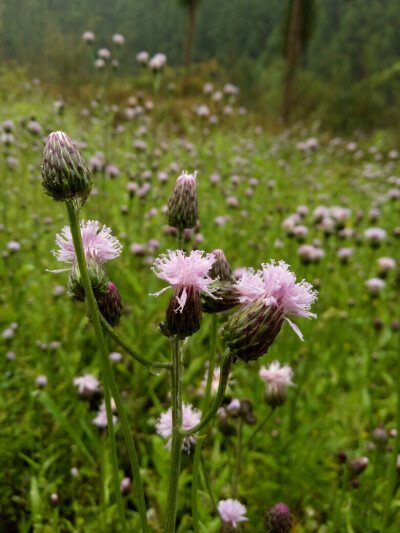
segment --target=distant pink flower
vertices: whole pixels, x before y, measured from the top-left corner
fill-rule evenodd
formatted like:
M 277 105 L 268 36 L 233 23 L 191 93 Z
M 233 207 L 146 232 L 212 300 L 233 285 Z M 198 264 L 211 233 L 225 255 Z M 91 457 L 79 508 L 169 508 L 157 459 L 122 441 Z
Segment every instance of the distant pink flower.
M 261 367 L 259 372 L 260 378 L 264 381 L 269 384 L 270 387 L 277 389 L 284 387 L 293 386 L 292 378 L 294 374 L 290 366 L 289 365 L 285 365 L 281 367 L 279 361 L 274 361 L 269 365 L 268 369 L 264 366 Z
M 247 511 L 246 507 L 237 500 L 228 499 L 219 501 L 217 508 L 222 521 L 236 528 L 239 522 L 246 521 L 249 519 L 245 517 Z
M 104 402 L 103 402 L 100 407 L 96 417 L 94 418 L 92 423 L 98 427 L 101 428 L 106 428 L 107 426 L 107 415 L 105 406 Z M 116 425 L 118 419 L 114 414 L 112 418 L 113 422 L 113 425 Z
M 170 407 L 164 414 L 163 412 L 156 423 L 156 433 L 165 439 L 168 439 L 166 447 L 169 451 L 171 449 L 172 435 L 172 409 Z M 185 430 L 188 430 L 200 423 L 201 419 L 201 412 L 193 408 L 192 405 L 183 403 L 182 416 L 182 425 Z M 182 448 L 185 452 L 190 453 L 191 444 L 195 444 L 196 440 L 194 436 L 184 438 Z
M 364 233 L 365 237 L 372 243 L 380 243 L 386 236 L 386 230 L 383 229 L 378 227 L 371 227 L 373 228 L 368 228 Z
M 93 375 L 89 374 L 84 375 L 73 378 L 73 383 L 78 389 L 78 394 L 82 396 L 91 396 L 100 390 L 100 382 Z
M 103 263 L 115 258 L 121 255 L 122 247 L 117 238 L 111 235 L 111 229 L 105 226 L 101 229 L 98 221 L 81 221 L 81 232 L 84 251 L 86 256 L 91 256 Z M 74 262 L 76 257 L 71 233 L 69 225 L 62 229 L 61 234 L 56 234 L 56 243 L 60 249 L 56 251 L 52 251 L 53 255 L 60 261 L 70 263 Z
M 189 288 L 199 292 L 204 292 L 210 296 L 215 298 L 212 293 L 215 289 L 208 287 L 214 280 L 207 275 L 215 261 L 215 256 L 211 254 L 206 254 L 202 251 L 192 251 L 189 256 L 186 256 L 184 251 L 180 250 L 173 251 L 169 250 L 168 255 L 163 254 L 154 261 L 154 266 L 152 269 L 158 278 L 168 282 L 169 286 L 152 295 L 158 296 L 171 287 L 181 295 L 177 299 L 179 305 L 177 311 L 183 311 L 187 298 L 187 292 Z

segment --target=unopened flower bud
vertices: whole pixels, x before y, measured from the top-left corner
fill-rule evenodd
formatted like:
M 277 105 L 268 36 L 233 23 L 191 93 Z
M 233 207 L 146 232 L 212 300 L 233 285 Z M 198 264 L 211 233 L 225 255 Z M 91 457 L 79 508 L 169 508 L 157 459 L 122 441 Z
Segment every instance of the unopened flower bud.
M 274 341 L 280 330 L 283 324 L 284 320 L 278 309 L 266 305 L 261 299 L 254 302 L 240 307 L 240 309 L 229 318 L 223 330 L 223 336 L 227 346 L 233 354 L 245 362 L 257 359 L 265 354 Z
M 196 171 L 193 175 L 183 172 L 177 179 L 175 184 L 169 201 L 167 214 L 168 218 L 168 224 L 173 227 L 183 230 L 187 228 L 194 228 L 197 222 L 199 214 L 199 209 L 197 193 L 196 178 Z
M 366 468 L 368 466 L 369 460 L 367 457 L 360 457 L 362 458 L 357 458 L 351 461 L 350 465 L 349 463 L 349 468 L 353 475 L 357 476 L 363 472 Z
M 102 315 L 106 320 L 112 327 L 116 326 L 119 322 L 122 314 L 123 308 L 122 300 L 118 290 L 115 284 L 111 282 L 108 282 L 108 287 L 107 291 L 98 301 L 98 308 Z
M 202 308 L 200 295 L 199 291 L 193 289 L 193 287 L 189 287 L 186 289 L 179 288 L 175 289 L 166 312 L 166 319 L 164 326 L 168 336 L 176 335 L 179 339 L 183 339 L 194 334 L 200 327 L 202 316 Z M 183 291 L 186 291 L 186 300 L 183 308 L 180 307 L 180 302 L 182 297 Z
M 103 297 L 107 293 L 108 287 L 108 276 L 102 264 L 95 258 L 88 254 L 86 257 L 87 264 L 90 280 L 94 294 L 97 300 Z M 81 273 L 78 265 L 75 260 L 70 270 L 67 285 L 69 295 L 73 300 L 82 302 L 85 301 L 85 293 Z
M 80 207 L 84 204 L 90 193 L 92 185 L 87 165 L 81 153 L 71 140 L 68 135 L 60 131 L 49 134 L 43 153 L 42 178 L 42 184 L 47 194 L 52 197 L 55 201 L 65 201 L 75 199 L 79 201 Z
M 378 447 L 382 448 L 387 444 L 389 439 L 389 435 L 387 431 L 383 428 L 381 427 L 377 427 L 379 428 L 374 429 L 372 433 L 372 440 Z
M 339 463 L 343 464 L 346 463 L 347 459 L 347 456 L 345 452 L 341 450 L 337 453 L 337 458 L 339 462 Z
M 277 407 L 282 405 L 286 402 L 287 396 L 287 390 L 286 386 L 282 386 L 278 387 L 268 386 L 265 391 L 265 399 L 266 403 L 272 407 Z
M 49 498 L 49 502 L 52 507 L 57 507 L 59 503 L 59 497 L 57 493 L 52 493 Z
M 203 311 L 207 313 L 216 313 L 228 311 L 240 304 L 239 295 L 234 284 L 228 281 L 216 281 L 211 286 L 215 289 L 212 297 L 205 293 L 202 293 L 201 298 Z
M 267 533 L 290 533 L 292 529 L 292 519 L 289 507 L 283 503 L 278 503 L 272 507 L 266 512 L 264 517 L 265 521 L 265 527 Z
M 240 414 L 243 420 L 243 422 L 249 425 L 253 425 L 257 422 L 257 418 L 255 414 L 253 412 L 253 407 L 251 401 L 248 399 L 244 399 L 240 401 L 241 409 Z
M 212 279 L 218 279 L 225 282 L 232 282 L 233 278 L 232 271 L 229 263 L 222 249 L 217 249 L 211 252 L 215 256 L 216 260 L 212 266 L 209 274 Z
M 130 493 L 131 489 L 131 481 L 129 477 L 126 477 L 122 479 L 120 485 L 121 494 L 124 496 L 126 496 Z

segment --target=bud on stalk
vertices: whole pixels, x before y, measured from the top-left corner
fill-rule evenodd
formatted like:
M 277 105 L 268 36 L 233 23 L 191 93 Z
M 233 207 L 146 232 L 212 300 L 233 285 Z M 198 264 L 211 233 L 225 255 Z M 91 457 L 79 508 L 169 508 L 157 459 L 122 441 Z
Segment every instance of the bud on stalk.
M 92 184 L 89 174 L 89 170 L 81 153 L 71 140 L 68 135 L 60 131 L 49 134 L 43 153 L 42 178 L 42 184 L 47 194 L 57 201 L 78 200 L 81 208 L 89 196 L 91 190 Z
M 292 529 L 292 519 L 289 507 L 283 503 L 278 503 L 269 509 L 265 514 L 265 525 L 267 533 L 290 533 Z
M 218 279 L 219 281 L 230 282 L 234 281 L 231 268 L 229 262 L 224 253 L 222 249 L 217 249 L 210 252 L 215 256 L 216 260 L 212 266 L 209 274 L 212 279 Z
M 238 306 L 240 304 L 239 295 L 235 287 L 231 282 L 223 281 L 217 281 L 210 286 L 215 289 L 212 297 L 205 293 L 201 295 L 203 311 L 207 313 L 216 313 L 228 311 L 234 307 Z
M 197 193 L 196 178 L 196 172 L 192 175 L 182 171 L 182 175 L 178 177 L 174 186 L 168 205 L 167 217 L 169 225 L 183 231 L 185 229 L 195 227 L 199 216 L 199 209 Z

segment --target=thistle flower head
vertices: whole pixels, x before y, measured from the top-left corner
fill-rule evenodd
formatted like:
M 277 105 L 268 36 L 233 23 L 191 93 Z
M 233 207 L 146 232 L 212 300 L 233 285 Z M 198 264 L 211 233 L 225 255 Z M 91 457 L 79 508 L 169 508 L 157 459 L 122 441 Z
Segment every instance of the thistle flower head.
M 186 303 L 189 289 L 199 292 L 204 292 L 212 297 L 213 288 L 209 285 L 214 281 L 207 275 L 215 261 L 215 257 L 211 254 L 206 254 L 202 251 L 192 251 L 188 257 L 182 250 L 172 251 L 168 249 L 168 255 L 163 254 L 154 261 L 154 266 L 152 269 L 158 278 L 168 282 L 169 286 L 154 294 L 154 296 L 158 296 L 170 288 L 180 292 L 180 296 L 177 297 L 178 306 L 175 310 L 182 313 Z
M 292 383 L 293 371 L 289 365 L 285 365 L 281 367 L 279 361 L 273 361 L 268 368 L 262 366 L 259 372 L 260 378 L 269 384 L 265 392 L 265 399 L 267 404 L 276 407 L 285 403 L 287 396 L 287 387 L 295 385 Z
M 196 178 L 196 172 L 193 174 L 188 174 L 187 172 L 183 171 L 176 181 L 168 203 L 168 209 L 167 213 L 168 219 L 168 224 L 181 230 L 188 228 L 192 228 L 196 225 L 199 215 L 199 209 L 197 193 Z
M 104 225 L 101 229 L 98 221 L 81 221 L 81 232 L 84 250 L 86 257 L 90 256 L 97 259 L 100 263 L 104 263 L 119 256 L 122 250 L 122 246 L 119 242 L 117 238 L 111 235 L 111 229 Z M 76 258 L 70 227 L 66 226 L 61 230 L 61 234 L 56 234 L 56 243 L 60 249 L 52 252 L 58 261 L 73 263 Z
M 93 375 L 89 374 L 84 374 L 86 375 L 76 377 L 73 379 L 73 383 L 78 389 L 78 394 L 83 397 L 89 399 L 95 394 L 100 391 L 100 382 Z
M 303 280 L 297 283 L 295 274 L 289 271 L 289 265 L 282 261 L 278 263 L 271 259 L 270 263 L 262 265 L 262 271 L 255 272 L 251 269 L 246 269 L 243 273 L 242 277 L 237 281 L 236 286 L 240 296 L 240 302 L 243 304 L 248 304 L 261 299 L 265 306 L 276 309 L 278 315 L 287 321 L 298 336 L 303 340 L 302 334 L 298 327 L 289 320 L 288 315 L 306 318 L 316 318 L 316 315 L 309 311 L 311 305 L 317 298 L 317 292 L 312 288 L 311 284 Z
M 156 424 L 156 433 L 165 439 L 168 439 L 166 447 L 169 451 L 171 449 L 173 424 L 172 419 L 172 410 L 170 407 L 166 412 L 161 414 Z M 200 423 L 201 417 L 201 412 L 196 409 L 194 409 L 192 405 L 183 403 L 182 414 L 182 425 L 184 430 L 188 430 Z M 193 436 L 184 438 L 182 448 L 186 453 L 190 453 L 191 446 L 197 441 Z
M 265 514 L 265 524 L 267 533 L 289 533 L 292 529 L 292 519 L 290 509 L 286 504 L 282 503 L 278 503 L 269 509 Z
M 274 361 L 269 365 L 268 369 L 264 366 L 261 367 L 259 372 L 260 378 L 264 381 L 269 384 L 270 387 L 282 387 L 293 386 L 292 378 L 294 374 L 290 366 L 288 365 L 281 366 L 279 361 Z
M 78 200 L 81 206 L 84 204 L 90 193 L 92 185 L 87 165 L 81 153 L 66 133 L 59 131 L 49 134 L 43 153 L 42 178 L 42 184 L 47 194 L 57 201 Z
M 232 527 L 236 528 L 240 522 L 249 520 L 245 515 L 247 511 L 246 507 L 237 500 L 232 499 L 228 499 L 219 501 L 217 508 L 220 516 L 223 522 L 232 526 Z

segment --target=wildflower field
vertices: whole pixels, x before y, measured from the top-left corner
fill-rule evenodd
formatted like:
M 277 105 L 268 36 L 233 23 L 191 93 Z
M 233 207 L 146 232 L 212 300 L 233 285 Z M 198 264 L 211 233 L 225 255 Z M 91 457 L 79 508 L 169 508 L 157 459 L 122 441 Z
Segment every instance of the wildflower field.
M 400 270 L 400 163 L 395 140 L 383 132 L 366 135 L 359 130 L 344 139 L 325 132 L 319 124 L 266 127 L 255 113 L 247 112 L 236 86 L 206 86 L 189 101 L 149 86 L 118 103 L 93 96 L 86 104 L 56 102 L 35 84 L 1 110 L 1 298 L 0 531 L 21 533 L 150 531 L 207 532 L 396 532 L 400 530 L 398 468 L 400 409 Z M 83 241 L 81 258 L 88 267 L 85 274 L 76 249 L 77 234 Z M 87 279 L 94 292 L 88 298 Z

